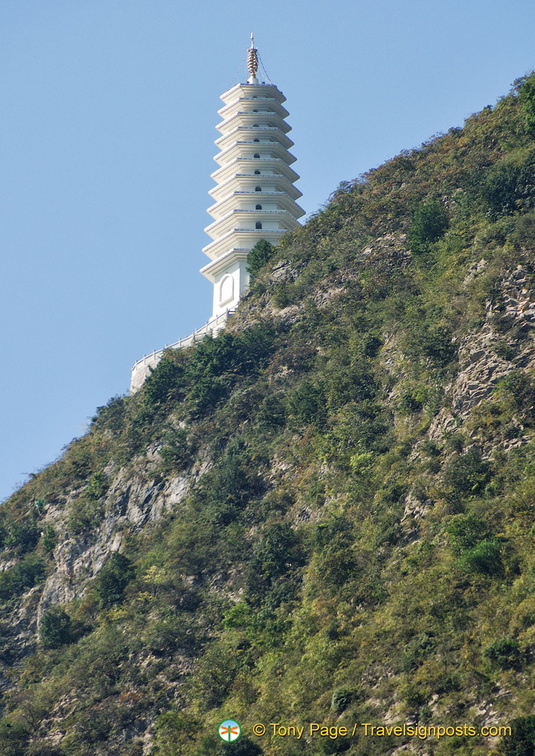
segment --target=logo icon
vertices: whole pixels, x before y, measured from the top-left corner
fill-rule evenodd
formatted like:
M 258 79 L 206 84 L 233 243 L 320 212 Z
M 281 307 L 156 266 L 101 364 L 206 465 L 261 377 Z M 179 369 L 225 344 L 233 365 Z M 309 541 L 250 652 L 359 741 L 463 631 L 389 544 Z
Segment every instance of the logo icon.
M 241 728 L 238 722 L 228 719 L 220 723 L 218 730 L 219 737 L 226 742 L 232 742 L 236 740 L 240 737 L 241 733 Z

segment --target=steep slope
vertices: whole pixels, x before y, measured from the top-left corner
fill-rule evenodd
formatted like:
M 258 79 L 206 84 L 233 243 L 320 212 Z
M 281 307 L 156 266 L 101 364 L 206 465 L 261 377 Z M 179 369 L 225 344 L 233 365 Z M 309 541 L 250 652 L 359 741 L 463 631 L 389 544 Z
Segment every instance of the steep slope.
M 190 350 L 169 353 L 136 396 L 115 398 L 98 410 L 87 435 L 74 441 L 57 462 L 33 478 L 2 507 L 2 572 L 0 580 L 4 717 L 0 722 L 0 753 L 25 756 L 275 754 L 531 754 L 535 746 L 533 655 L 535 646 L 534 535 L 535 456 L 534 427 L 535 76 L 518 82 L 511 94 L 444 135 L 337 189 L 327 206 L 302 228 L 286 236 L 263 268 L 225 333 Z M 232 745 L 218 740 L 217 725 L 229 716 L 239 720 L 245 734 Z M 503 738 L 497 729 L 484 736 L 480 728 L 512 727 Z M 264 737 L 252 733 L 255 722 L 267 725 Z M 310 722 L 342 730 L 308 730 Z M 434 726 L 455 728 L 437 739 Z M 280 730 L 270 722 L 306 730 Z

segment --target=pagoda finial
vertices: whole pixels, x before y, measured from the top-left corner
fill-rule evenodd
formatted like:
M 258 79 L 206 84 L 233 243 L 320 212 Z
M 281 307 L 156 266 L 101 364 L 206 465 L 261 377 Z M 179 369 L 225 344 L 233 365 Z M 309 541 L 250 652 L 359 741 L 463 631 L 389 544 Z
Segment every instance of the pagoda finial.
M 250 47 L 248 50 L 248 69 L 250 76 L 248 80 L 248 84 L 257 84 L 258 82 L 256 75 L 258 70 L 258 59 L 257 50 L 254 46 L 254 35 L 252 32 L 250 36 L 251 42 Z

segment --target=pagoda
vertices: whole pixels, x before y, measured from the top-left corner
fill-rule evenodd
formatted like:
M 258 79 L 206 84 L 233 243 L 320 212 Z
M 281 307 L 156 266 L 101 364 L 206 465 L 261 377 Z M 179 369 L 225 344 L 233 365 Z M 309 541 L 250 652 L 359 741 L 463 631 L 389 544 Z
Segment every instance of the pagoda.
M 289 113 L 284 107 L 285 97 L 275 85 L 258 81 L 259 56 L 251 34 L 251 45 L 248 51 L 248 82 L 235 85 L 221 96 L 224 106 L 218 111 L 223 120 L 216 126 L 221 135 L 215 142 L 220 151 L 215 158 L 219 168 L 211 175 L 217 185 L 209 192 L 215 202 L 208 211 L 214 220 L 205 230 L 212 240 L 203 250 L 211 261 L 200 270 L 213 284 L 213 313 L 206 324 L 187 336 L 138 360 L 132 368 L 130 390 L 132 394 L 139 389 L 161 359 L 166 349 L 181 349 L 189 347 L 209 334 L 214 335 L 224 327 L 229 313 L 236 308 L 242 295 L 248 287 L 247 255 L 259 240 L 265 240 L 275 245 L 283 234 L 299 225 L 298 220 L 305 213 L 296 201 L 302 194 L 294 185 L 300 176 L 290 167 L 296 160 L 289 150 L 293 145 L 287 134 L 291 129 L 285 120 Z
M 287 135 L 291 128 L 285 120 L 289 114 L 283 105 L 286 98 L 275 85 L 259 81 L 257 77 L 259 64 L 258 52 L 251 34 L 251 45 L 248 51 L 248 82 L 236 85 L 221 95 L 224 105 L 218 112 L 222 119 L 217 128 L 221 135 L 215 143 L 220 150 L 215 159 L 220 167 L 211 175 L 217 185 L 209 192 L 215 203 L 207 210 L 214 220 L 205 230 L 213 241 L 202 249 L 211 261 L 200 270 L 214 285 L 212 319 L 218 318 L 236 307 L 242 294 L 248 289 L 247 254 L 261 238 L 275 245 L 284 234 L 299 225 L 298 220 L 305 213 L 296 201 L 302 194 L 294 185 L 300 176 L 291 168 L 296 158 L 288 151 L 294 144 Z

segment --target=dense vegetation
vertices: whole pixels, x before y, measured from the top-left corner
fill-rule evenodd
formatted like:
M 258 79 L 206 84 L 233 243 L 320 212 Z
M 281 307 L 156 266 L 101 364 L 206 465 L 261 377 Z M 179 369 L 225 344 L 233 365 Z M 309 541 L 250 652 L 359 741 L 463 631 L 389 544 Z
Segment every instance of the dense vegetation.
M 535 648 L 535 440 L 535 391 L 532 298 L 535 243 L 535 80 L 534 76 L 518 81 L 510 95 L 443 135 L 338 188 L 324 209 L 274 249 L 259 248 L 250 262 L 254 285 L 224 333 L 189 350 L 169 352 L 135 396 L 115 398 L 97 411 L 88 434 L 72 443 L 58 461 L 34 477 L 0 508 L 3 718 L 0 722 L 0 753 L 19 756 L 163 756 L 344 754 L 363 756 L 393 753 L 405 744 L 404 753 L 523 756 L 535 753 L 533 664 Z M 253 723 L 348 727 L 339 737 L 253 735 Z M 461 727 L 443 738 L 350 732 L 354 724 Z M 231 745 L 217 737 L 217 724 L 230 716 L 240 721 L 245 734 Z M 479 727 L 511 726 L 511 735 L 482 736 Z

